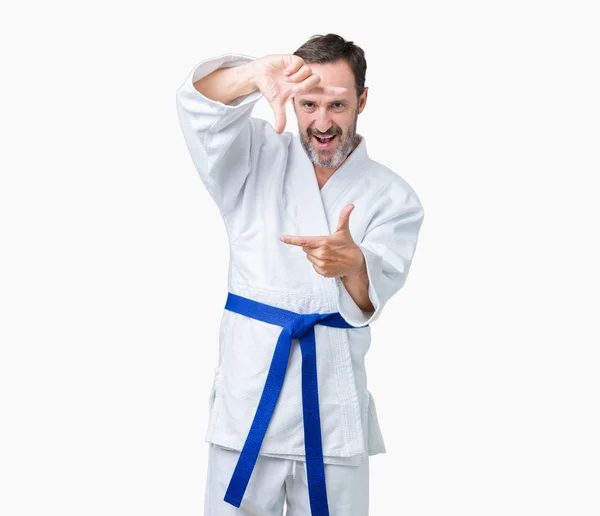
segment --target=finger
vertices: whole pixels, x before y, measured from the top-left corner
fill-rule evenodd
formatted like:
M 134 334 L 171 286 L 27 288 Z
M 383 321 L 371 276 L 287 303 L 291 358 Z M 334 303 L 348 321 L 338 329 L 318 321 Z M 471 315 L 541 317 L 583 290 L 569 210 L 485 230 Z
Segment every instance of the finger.
M 284 235 L 280 237 L 281 241 L 288 244 L 312 248 L 317 247 L 320 245 L 316 242 L 323 237 L 312 237 L 294 236 Z
M 347 204 L 341 211 L 336 232 L 344 230 L 349 231 L 349 221 L 350 215 L 353 210 L 355 206 L 352 204 Z
M 324 263 L 329 259 L 328 253 L 320 246 L 311 247 L 303 246 L 302 249 L 306 254 L 307 258 L 310 257 L 320 260 Z
M 302 249 L 307 255 L 316 256 L 316 253 L 319 252 L 319 247 L 311 247 L 303 246 Z
M 287 76 L 285 79 L 288 82 L 298 82 L 302 81 L 308 77 L 312 74 L 312 70 L 309 66 L 305 64 L 298 71 Z
M 312 90 L 319 84 L 320 78 L 317 74 L 313 74 L 307 78 L 303 81 L 293 87 L 292 92 L 296 94 L 301 93 L 305 93 Z
M 331 86 L 322 84 L 320 78 L 317 74 L 313 74 L 307 79 L 301 83 L 295 86 L 292 90 L 294 94 L 310 92 L 314 94 L 321 94 L 333 96 L 338 95 L 344 95 L 348 93 L 348 88 L 343 87 Z M 316 76 L 319 79 L 311 79 Z
M 272 108 L 274 112 L 274 120 L 275 132 L 280 135 L 284 130 L 286 126 L 286 115 L 285 102 L 277 100 L 272 104 Z
M 347 93 L 349 88 L 324 85 L 319 85 L 322 89 L 324 94 L 329 95 L 343 95 Z
M 283 72 L 284 76 L 286 76 L 296 72 L 304 65 L 304 60 L 297 56 L 291 55 L 293 56 L 286 56 L 282 58 L 282 63 L 285 68 Z M 288 65 L 287 60 L 290 60 L 289 64 Z
M 307 253 L 306 257 L 310 262 L 316 265 L 321 268 L 324 268 L 326 264 L 326 262 L 325 261 L 308 254 Z

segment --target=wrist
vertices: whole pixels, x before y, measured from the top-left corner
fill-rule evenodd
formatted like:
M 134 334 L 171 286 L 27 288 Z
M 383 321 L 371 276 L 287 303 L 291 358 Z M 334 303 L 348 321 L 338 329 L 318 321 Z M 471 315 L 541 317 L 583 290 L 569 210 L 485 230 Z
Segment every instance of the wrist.
M 368 277 L 368 273 L 365 258 L 359 246 L 356 246 L 355 253 L 356 258 L 355 259 L 356 264 L 354 268 L 341 277 L 342 281 L 347 278 L 362 278 L 366 276 Z
M 239 67 L 240 80 L 244 85 L 246 90 L 251 93 L 259 89 L 258 83 L 258 79 L 260 74 L 258 70 L 257 60 L 253 60 Z

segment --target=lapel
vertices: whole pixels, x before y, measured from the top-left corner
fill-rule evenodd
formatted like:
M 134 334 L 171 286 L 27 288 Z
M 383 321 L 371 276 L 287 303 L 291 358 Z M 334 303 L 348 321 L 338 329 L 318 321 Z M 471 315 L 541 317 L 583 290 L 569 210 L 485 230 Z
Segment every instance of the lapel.
M 367 151 L 365 138 L 360 135 L 361 139 L 357 146 L 341 165 L 326 182 L 320 192 L 323 206 L 326 212 L 330 212 L 341 195 L 352 187 L 353 184 L 363 175 L 367 173 L 370 160 Z M 337 223 L 339 213 L 332 215 Z M 336 228 L 331 228 L 332 231 Z
M 289 174 L 285 186 L 288 207 L 293 207 L 292 215 L 297 223 L 300 233 L 305 236 L 330 235 L 328 223 L 313 165 L 301 144 L 299 135 L 295 135 L 290 146 L 289 163 Z
M 327 214 L 338 198 L 352 186 L 361 175 L 366 173 L 370 162 L 367 151 L 365 138 L 359 135 L 362 139 L 353 151 L 327 181 L 321 190 L 319 188 L 313 165 L 301 144 L 299 135 L 295 135 L 291 146 L 290 159 L 291 163 L 289 180 L 290 194 L 296 197 L 300 205 L 298 218 L 303 230 L 303 234 L 308 236 L 329 235 L 334 230 L 330 227 Z

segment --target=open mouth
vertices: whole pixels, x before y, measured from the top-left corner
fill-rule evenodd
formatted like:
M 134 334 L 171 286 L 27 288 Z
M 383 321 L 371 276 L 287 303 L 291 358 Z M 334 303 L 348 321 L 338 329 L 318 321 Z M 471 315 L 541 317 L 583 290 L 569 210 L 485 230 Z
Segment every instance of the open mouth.
M 325 149 L 331 147 L 338 136 L 337 134 L 332 136 L 324 137 L 323 136 L 319 137 L 313 134 L 313 137 L 318 148 L 321 149 Z

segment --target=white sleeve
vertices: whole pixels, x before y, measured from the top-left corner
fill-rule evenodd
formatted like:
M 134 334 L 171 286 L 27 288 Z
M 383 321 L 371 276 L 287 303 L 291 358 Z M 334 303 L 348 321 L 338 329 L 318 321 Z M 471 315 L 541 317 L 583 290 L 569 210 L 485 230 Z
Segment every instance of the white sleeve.
M 358 244 L 364 256 L 369 280 L 368 294 L 375 311 L 367 312 L 360 309 L 349 294 L 339 277 L 335 279 L 339 284 L 338 310 L 347 322 L 354 326 L 362 326 L 372 323 L 379 318 L 386 303 L 405 284 L 416 248 L 420 229 L 424 218 L 424 210 L 415 192 L 403 180 L 382 190 L 375 202 L 375 212 L 367 227 L 362 241 Z
M 176 97 L 177 112 L 185 142 L 195 167 L 208 191 L 224 216 L 235 206 L 251 168 L 251 154 L 260 147 L 266 121 L 251 118 L 253 107 L 262 96 L 260 91 L 239 97 L 230 104 L 225 104 L 205 97 L 192 84 L 217 69 L 241 65 L 252 61 L 257 58 L 240 54 L 225 54 L 204 60 L 195 66 L 177 92 Z

